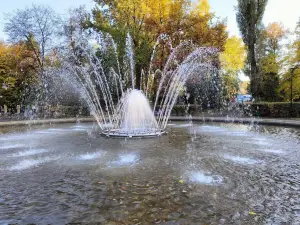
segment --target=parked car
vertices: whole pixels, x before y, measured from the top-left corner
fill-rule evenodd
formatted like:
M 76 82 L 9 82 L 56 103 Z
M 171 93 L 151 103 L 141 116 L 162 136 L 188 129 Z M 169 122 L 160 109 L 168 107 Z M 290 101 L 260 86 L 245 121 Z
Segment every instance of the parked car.
M 243 101 L 246 102 L 252 101 L 253 99 L 252 95 L 243 95 L 244 99 Z
M 236 102 L 243 102 L 244 100 L 244 99 L 243 95 L 237 95 L 236 100 Z
M 253 100 L 253 99 L 252 95 L 242 95 L 238 94 L 235 100 L 235 102 L 240 102 L 240 103 L 244 102 L 248 102 Z

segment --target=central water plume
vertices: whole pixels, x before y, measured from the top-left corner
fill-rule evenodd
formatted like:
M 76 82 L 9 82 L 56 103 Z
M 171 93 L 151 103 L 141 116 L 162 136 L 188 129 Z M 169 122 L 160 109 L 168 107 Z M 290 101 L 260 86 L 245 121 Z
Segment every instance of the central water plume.
M 126 93 L 121 101 L 120 112 L 121 117 L 119 122 L 120 124 L 120 131 L 123 133 L 140 133 L 155 132 L 159 130 L 158 124 L 150 106 L 149 102 L 144 94 L 139 90 L 134 89 L 130 90 Z
M 134 71 L 134 57 L 131 36 L 127 35 L 123 69 L 118 60 L 117 49 L 116 45 L 110 35 L 99 33 L 93 31 L 85 32 L 79 31 L 73 38 L 72 45 L 66 51 L 62 60 L 62 71 L 59 72 L 78 90 L 86 101 L 92 114 L 106 135 L 111 136 L 134 136 L 161 135 L 165 129 L 173 107 L 177 100 L 179 94 L 184 88 L 186 81 L 191 77 L 200 77 L 210 75 L 217 69 L 215 63 L 217 55 L 217 51 L 215 48 L 205 47 L 198 48 L 189 42 L 183 42 L 173 49 L 162 71 L 152 71 L 153 67 L 152 61 L 154 58 L 159 40 L 155 45 L 152 55 L 148 73 L 142 72 L 141 77 L 142 82 L 140 86 L 142 90 L 135 90 L 136 75 Z M 113 57 L 114 65 L 108 69 L 105 63 L 105 57 L 113 53 Z M 152 111 L 149 101 L 146 97 L 152 98 L 151 93 L 156 92 L 155 100 Z M 154 83 L 158 86 L 154 91 Z M 154 114 L 157 111 L 157 121 Z M 161 74 L 158 79 L 157 73 Z M 166 39 L 165 35 L 160 37 Z

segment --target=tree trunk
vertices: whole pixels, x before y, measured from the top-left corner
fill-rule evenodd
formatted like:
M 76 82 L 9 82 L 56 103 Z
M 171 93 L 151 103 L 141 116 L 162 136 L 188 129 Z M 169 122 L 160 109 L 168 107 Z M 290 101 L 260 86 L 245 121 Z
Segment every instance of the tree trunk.
M 258 75 L 256 59 L 255 54 L 255 47 L 254 43 L 249 46 L 250 56 L 249 58 L 250 62 L 251 81 L 251 90 L 253 97 L 257 98 L 259 94 L 259 79 Z
M 141 65 L 138 63 L 136 63 L 135 68 L 135 77 L 136 75 L 135 89 L 140 89 L 141 79 Z

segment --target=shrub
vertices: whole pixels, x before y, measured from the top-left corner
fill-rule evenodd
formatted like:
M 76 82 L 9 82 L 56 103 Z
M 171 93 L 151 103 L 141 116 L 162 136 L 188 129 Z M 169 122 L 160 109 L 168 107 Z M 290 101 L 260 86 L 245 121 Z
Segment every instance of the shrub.
M 268 117 L 288 118 L 291 117 L 300 117 L 300 104 L 299 102 L 293 103 L 292 108 L 291 107 L 291 103 L 287 102 L 260 102 L 256 103 L 249 103 L 253 116 Z
M 288 102 L 259 102 L 257 103 L 238 103 L 231 106 L 225 107 L 218 115 L 224 116 L 228 115 L 234 117 L 248 117 L 250 116 L 259 117 L 286 118 L 294 117 L 295 118 L 300 117 L 300 102 L 293 103 L 292 112 L 291 109 L 291 104 Z M 191 115 L 195 116 L 202 112 L 200 105 L 190 105 L 188 108 L 187 105 L 174 105 L 171 115 L 174 116 L 180 116 Z M 218 109 L 213 110 L 212 108 L 211 112 L 218 112 Z M 208 113 L 209 116 L 212 113 Z

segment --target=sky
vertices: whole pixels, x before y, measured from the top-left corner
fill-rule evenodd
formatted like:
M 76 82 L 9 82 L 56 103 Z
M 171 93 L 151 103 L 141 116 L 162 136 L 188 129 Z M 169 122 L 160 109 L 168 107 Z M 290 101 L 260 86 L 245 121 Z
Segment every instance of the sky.
M 300 17 L 300 0 L 268 0 L 268 3 L 266 7 L 263 19 L 263 23 L 267 26 L 270 22 L 282 22 L 285 27 L 292 31 L 295 29 L 296 24 Z M 211 11 L 215 13 L 217 17 L 223 18 L 227 18 L 227 28 L 230 35 L 240 35 L 236 21 L 236 15 L 235 17 L 236 12 L 234 8 L 237 4 L 237 0 L 209 0 L 211 7 Z
M 56 12 L 63 15 L 67 15 L 70 8 L 73 8 L 78 7 L 82 5 L 86 5 L 86 9 L 91 9 L 94 5 L 94 1 L 92 0 L 0 0 L 0 40 L 6 40 L 7 38 L 4 32 L 3 32 L 5 20 L 5 14 L 9 13 L 13 13 L 16 9 L 23 9 L 27 7 L 25 6 L 30 6 L 33 4 L 41 5 L 45 5 L 49 6 Z
M 91 9 L 94 4 L 93 0 L 0 0 L 1 7 L 0 8 L 0 40 L 6 40 L 7 38 L 3 31 L 5 19 L 5 13 L 11 13 L 17 9 L 22 9 L 33 4 L 38 4 L 49 5 L 55 11 L 60 14 L 67 14 L 69 8 L 73 8 L 82 5 L 86 5 L 86 9 Z M 268 0 L 268 4 L 265 12 L 263 21 L 265 25 L 267 25 L 272 22 L 282 22 L 285 27 L 293 31 L 300 16 L 300 0 Z M 209 0 L 211 7 L 211 11 L 214 12 L 216 16 L 223 19 L 227 18 L 227 28 L 230 35 L 235 35 L 240 36 L 239 31 L 236 22 L 234 5 L 235 7 L 237 4 L 237 0 Z

